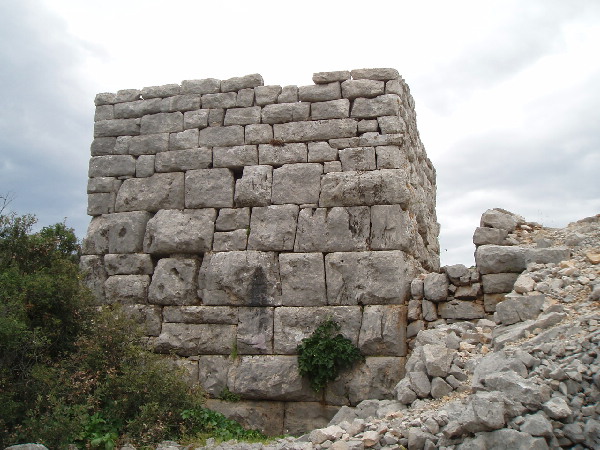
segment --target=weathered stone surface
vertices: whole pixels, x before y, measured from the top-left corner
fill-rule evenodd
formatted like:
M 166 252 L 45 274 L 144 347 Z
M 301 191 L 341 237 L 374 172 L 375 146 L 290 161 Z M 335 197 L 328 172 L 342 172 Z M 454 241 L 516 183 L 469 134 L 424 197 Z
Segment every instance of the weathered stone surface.
M 374 250 L 402 250 L 410 254 L 416 254 L 415 244 L 418 231 L 416 222 L 412 219 L 407 211 L 403 211 L 399 205 L 375 205 L 371 207 L 371 233 L 370 237 L 371 247 Z
M 183 112 L 171 112 L 169 113 L 162 113 L 146 115 L 141 118 L 141 123 L 140 134 L 145 135 L 145 134 L 164 133 L 178 132 L 183 131 Z
M 520 426 L 520 430 L 533 436 L 544 436 L 549 438 L 553 436 L 553 427 L 551 422 L 547 418 L 541 410 L 539 412 L 525 416 L 525 420 Z
M 505 293 L 499 293 L 495 294 L 484 294 L 484 307 L 485 311 L 489 313 L 494 312 L 496 311 L 496 307 L 499 302 L 503 301 L 505 297 Z
M 374 147 L 356 147 L 352 148 L 339 149 L 339 156 L 342 166 L 343 171 L 358 171 L 375 170 L 376 166 L 375 151 Z
M 411 296 L 415 299 L 422 299 L 424 296 L 424 280 L 420 278 L 418 278 L 411 281 Z
M 296 239 L 294 249 L 300 252 L 325 251 L 323 252 L 346 251 L 367 250 L 370 230 L 370 213 L 368 207 L 335 207 L 333 208 L 303 208 L 299 213 Z
M 230 231 L 240 229 L 246 230 L 250 225 L 250 208 L 224 208 L 219 210 L 219 214 L 215 224 L 215 231 Z
M 234 403 L 220 400 L 208 399 L 206 403 L 206 407 L 222 414 L 228 418 L 236 421 L 248 429 L 256 429 L 269 436 L 279 436 L 283 434 L 290 434 L 284 426 L 284 420 L 288 417 L 284 410 L 287 404 L 285 402 L 263 401 L 250 401 L 246 400 Z
M 326 405 L 320 402 L 287 402 L 285 405 L 284 428 L 284 433 L 292 435 L 301 435 L 315 429 L 325 427 L 330 421 L 339 409 L 337 406 Z
M 234 92 L 230 92 L 226 93 L 215 93 L 202 95 L 202 107 L 210 109 L 217 109 L 234 108 L 237 103 L 237 94 Z
M 103 137 L 128 136 L 135 136 L 140 134 L 140 118 L 132 118 L 130 119 L 124 119 L 102 120 L 94 123 L 94 138 Z
M 324 102 L 311 103 L 311 120 L 338 119 L 349 117 L 350 103 L 349 99 L 341 99 L 337 100 L 333 100 Z
M 169 150 L 183 150 L 190 149 L 198 147 L 199 133 L 198 129 L 188 129 L 181 132 L 173 133 L 169 133 Z
M 296 232 L 297 219 L 299 209 L 297 205 L 276 205 L 264 207 L 257 207 L 253 208 L 251 217 L 250 230 L 248 241 L 248 249 L 254 250 L 271 251 L 282 251 L 293 250 Z
M 236 100 L 236 106 L 240 108 L 246 108 L 250 107 L 254 105 L 254 100 L 255 96 L 254 93 L 254 89 L 247 88 L 239 91 L 238 92 Z
M 426 344 L 422 348 L 422 359 L 425 365 L 427 372 L 430 377 L 446 377 L 450 369 L 453 359 L 457 352 L 454 350 L 448 348 L 444 345 Z
M 430 273 L 425 277 L 424 282 L 424 294 L 426 299 L 435 302 L 441 302 L 446 300 L 448 296 L 448 287 L 449 285 L 447 276 L 443 273 L 440 274 L 436 273 Z
M 453 301 L 443 302 L 438 304 L 438 314 L 445 319 L 460 319 L 467 320 L 481 318 L 485 317 L 484 306 L 470 301 L 452 300 Z
M 234 179 L 233 174 L 230 169 L 219 168 L 207 169 L 191 170 L 185 173 L 185 204 L 186 208 L 228 208 L 233 207 L 234 189 Z
M 258 86 L 254 88 L 255 96 L 257 105 L 262 106 L 270 104 L 276 103 L 278 97 L 282 91 L 282 87 L 278 85 L 271 85 L 267 86 Z
M 518 399 L 523 405 L 537 409 L 544 403 L 550 399 L 551 389 L 547 386 L 543 385 L 539 385 L 529 380 L 525 379 L 515 372 L 511 371 L 495 372 L 484 377 L 482 381 L 487 390 L 491 391 L 493 390 L 502 392 L 510 398 Z
M 332 147 L 326 142 L 309 142 L 308 145 L 308 162 L 318 162 L 333 161 L 337 159 L 338 155 L 338 150 Z
M 460 448 L 465 450 L 472 449 L 482 449 L 515 450 L 548 450 L 548 445 L 543 438 L 535 438 L 528 434 L 510 428 L 506 428 L 490 432 L 486 432 L 478 433 L 477 438 L 470 438 L 466 439 Z
M 480 283 L 474 283 L 469 285 L 463 286 L 459 286 L 456 290 L 453 296 L 457 299 L 466 300 L 475 300 L 479 295 L 481 288 Z
M 204 324 L 163 323 L 161 334 L 157 338 L 155 342 L 155 351 L 162 353 L 174 353 L 181 356 L 206 355 L 229 355 L 235 338 L 236 326 L 232 325 Z
M 273 138 L 273 130 L 271 125 L 267 124 L 250 124 L 245 127 L 245 140 L 246 144 L 262 144 L 270 142 Z
M 325 258 L 326 276 L 328 301 L 329 305 L 382 304 L 402 304 L 407 300 L 410 290 L 410 282 L 416 274 L 416 266 L 413 260 L 400 251 L 381 251 L 377 252 L 328 253 Z
M 279 166 L 279 165 L 295 163 L 305 163 L 307 160 L 307 145 L 303 143 L 290 143 L 292 144 L 277 145 L 267 144 L 259 145 L 258 151 L 260 164 L 267 164 Z
M 476 245 L 485 245 L 489 244 L 496 245 L 502 245 L 508 235 L 508 231 L 502 229 L 483 227 L 478 227 L 475 231 L 473 237 L 473 243 Z
M 351 112 L 351 117 L 356 118 L 376 118 L 380 116 L 394 116 L 398 115 L 400 107 L 400 100 L 398 96 L 393 94 L 385 94 L 371 99 L 363 98 L 358 98 L 354 101 Z
M 347 118 L 345 119 L 334 119 L 317 121 L 297 122 L 276 124 L 273 126 L 274 130 L 274 138 L 282 140 L 286 142 L 300 142 L 324 140 L 356 136 L 357 126 L 356 120 Z
M 342 171 L 341 162 L 339 161 L 330 161 L 322 163 L 324 164 L 324 173 L 336 172 L 340 172 Z
M 508 325 L 522 321 L 537 318 L 541 312 L 545 301 L 545 295 L 532 295 L 530 296 L 523 296 L 505 297 L 505 300 L 496 305 L 496 313 L 499 321 L 504 324 Z
M 198 277 L 199 295 L 205 305 L 237 306 L 277 306 L 281 304 L 281 298 L 278 260 L 275 253 L 252 251 L 234 251 L 209 254 L 205 254 Z
M 218 168 L 227 168 L 238 169 L 245 166 L 258 165 L 258 153 L 256 145 L 242 145 L 244 146 L 224 147 L 215 147 L 213 150 L 213 167 Z
M 261 75 L 257 73 L 252 74 L 240 77 L 235 77 L 225 80 L 221 81 L 221 92 L 225 92 L 236 91 L 243 89 L 249 88 L 253 88 L 258 86 L 262 86 L 264 83 L 263 79 Z
M 400 169 L 407 170 L 409 163 L 407 154 L 402 148 L 396 145 L 385 145 L 376 147 L 377 169 Z
M 554 247 L 550 248 L 525 248 L 525 263 L 527 264 L 532 262 L 541 264 L 558 263 L 565 260 L 569 260 L 571 254 L 570 249 L 563 247 Z
M 152 176 L 155 172 L 155 155 L 140 155 L 136 160 L 136 177 L 140 178 Z
M 324 207 L 337 206 L 355 206 L 383 204 L 399 204 L 402 208 L 406 208 L 411 197 L 406 185 L 406 180 L 401 170 L 385 169 L 363 173 L 357 172 L 336 172 L 325 174 L 321 179 L 321 194 L 318 206 Z
M 418 397 L 423 398 L 428 397 L 431 391 L 431 383 L 426 373 L 419 371 L 414 372 L 409 372 L 408 377 L 410 384 L 410 388 L 416 393 Z
M 94 103 L 96 106 L 103 105 L 112 104 L 116 103 L 116 94 L 114 93 L 99 93 L 95 96 Z
M 108 214 L 114 212 L 115 197 L 116 197 L 115 193 L 97 193 L 93 194 L 88 194 L 88 201 L 87 214 L 91 216 L 97 216 L 103 214 Z
M 279 260 L 282 294 L 282 304 L 285 306 L 310 306 L 325 305 L 327 301 L 325 286 L 325 280 L 324 259 L 322 253 L 283 253 L 279 255 Z
M 393 80 L 399 78 L 399 74 L 397 70 L 392 68 L 372 68 L 368 69 L 356 69 L 351 71 L 352 79 L 357 80 L 361 79 L 380 80 Z
M 280 124 L 295 121 L 301 121 L 308 120 L 310 111 L 310 103 L 278 103 L 280 104 L 266 105 L 262 110 L 262 124 Z
M 341 98 L 341 88 L 339 82 L 330 82 L 332 83 L 304 86 L 300 86 L 298 94 L 300 102 L 320 102 L 339 99 Z
M 401 117 L 397 116 L 383 116 L 377 118 L 379 127 L 382 134 L 393 134 L 404 133 L 406 130 L 406 125 L 404 121 Z
M 199 378 L 198 376 L 198 381 L 206 393 L 213 397 L 217 397 L 223 392 L 227 385 L 227 377 L 228 371 L 233 361 L 229 356 L 217 355 L 203 355 L 198 358 Z M 207 403 L 213 400 L 207 399 Z
M 505 230 L 509 232 L 514 231 L 518 223 L 517 218 L 512 214 L 505 211 L 500 210 L 496 209 L 489 209 L 483 213 L 481 218 L 480 225 L 482 227 L 487 227 Z
M 358 337 L 361 326 L 362 314 L 359 306 L 321 306 L 315 307 L 304 306 L 300 307 L 284 307 L 276 308 L 274 318 L 275 340 L 274 351 L 279 354 L 296 354 L 296 349 L 302 340 L 310 336 L 321 322 L 331 318 L 342 325 L 341 334 L 352 341 L 356 345 L 358 345 Z
M 361 351 L 364 355 L 375 356 L 405 356 L 407 351 L 406 340 L 406 306 L 402 305 L 366 305 L 364 309 L 358 344 Z
M 493 273 L 520 272 L 526 268 L 525 253 L 525 249 L 518 247 L 510 247 L 494 245 L 483 245 L 477 248 L 475 255 L 476 264 L 479 270 L 482 275 Z
M 205 169 L 211 166 L 212 160 L 212 154 L 211 150 L 205 147 L 192 149 L 172 151 L 158 153 L 155 157 L 155 164 L 156 172 L 175 172 L 192 170 L 197 169 Z
M 102 156 L 106 155 L 117 154 L 115 150 L 116 144 L 116 137 L 100 137 L 94 139 L 90 147 L 91 156 Z
M 104 256 L 104 266 L 108 275 L 151 275 L 154 269 L 150 255 L 141 253 L 139 254 L 108 254 Z
M 344 81 L 341 85 L 343 98 L 354 99 L 359 97 L 370 98 L 384 94 L 385 86 L 384 81 L 364 79 L 358 80 L 350 80 Z
M 199 303 L 196 284 L 199 263 L 197 259 L 169 258 L 163 258 L 158 261 L 148 292 L 148 299 L 149 303 L 163 305 L 193 305 Z
M 200 129 L 208 127 L 209 109 L 201 109 L 193 111 L 186 111 L 184 114 L 184 129 Z
M 225 127 L 210 127 L 200 130 L 199 137 L 199 146 L 218 147 L 223 147 L 240 145 L 244 145 L 244 127 L 240 125 L 233 125 Z
M 107 155 L 105 156 L 95 156 L 90 159 L 88 175 L 90 177 L 114 177 L 135 175 L 135 158 L 129 155 Z
M 183 173 L 161 173 L 145 178 L 132 178 L 124 181 L 117 195 L 115 209 L 120 212 L 125 211 L 149 211 L 153 212 L 163 209 L 182 209 L 184 205 L 184 178 Z
M 255 166 L 244 166 L 242 178 L 236 180 L 234 198 L 236 206 L 266 206 L 271 204 L 271 200 L 273 173 L 272 166 L 266 165 L 259 165 Z
M 161 307 L 148 305 L 133 304 L 131 305 L 123 305 L 123 310 L 124 314 L 135 322 L 141 325 L 144 331 L 147 336 L 159 336 L 162 328 L 162 324 Z
M 140 155 L 161 153 L 168 150 L 169 137 L 169 133 L 160 133 L 156 134 L 151 134 L 139 136 L 135 136 L 130 139 L 128 143 L 128 150 L 129 154 L 138 156 Z
M 180 86 L 177 84 L 168 84 L 166 85 L 145 87 L 141 90 L 141 94 L 144 99 L 156 98 L 160 98 L 172 96 L 180 94 Z
M 106 298 L 108 303 L 132 304 L 143 304 L 147 303 L 148 288 L 150 283 L 150 277 L 147 275 L 115 275 L 107 278 L 104 286 Z
M 79 266 L 83 274 L 83 282 L 91 291 L 97 303 L 105 303 L 104 288 L 104 284 L 107 278 L 107 274 L 104 265 L 102 256 L 94 255 L 82 255 L 80 258 Z
M 444 379 L 439 377 L 434 377 L 431 382 L 431 395 L 434 399 L 438 399 L 443 397 L 451 393 L 453 389 Z
M 329 72 L 318 72 L 314 73 L 312 79 L 315 84 L 326 84 L 337 81 L 342 81 L 350 79 L 351 76 L 349 71 L 331 71 Z
M 214 209 L 203 209 L 199 210 L 161 210 L 148 222 L 144 239 L 144 252 L 164 255 L 178 253 L 201 253 L 211 250 L 213 238 L 213 229 L 216 213 Z
M 247 246 L 247 242 L 248 234 L 246 229 L 241 229 L 225 232 L 214 232 L 213 251 L 226 251 L 245 250 Z
M 210 108 L 208 115 L 208 127 L 222 127 L 225 113 L 225 109 L 217 108 Z M 217 135 L 215 141 L 222 138 L 220 135 Z M 205 138 L 212 138 L 209 132 L 209 136 L 205 136 Z M 223 139 L 227 139 L 226 135 Z M 240 140 L 236 138 L 237 142 Z
M 238 354 L 269 354 L 273 353 L 273 320 L 274 308 L 270 307 L 239 307 L 238 312 L 237 345 Z
M 181 93 L 186 94 L 198 94 L 217 93 L 220 91 L 220 87 L 221 81 L 217 79 L 211 78 L 206 79 L 188 80 L 182 81 L 181 86 Z
M 273 170 L 273 178 L 271 200 L 273 204 L 315 204 L 319 202 L 320 186 L 320 178 L 323 171 L 322 165 L 318 163 L 303 163 L 299 164 L 286 164 L 279 168 Z
M 507 293 L 512 291 L 514 284 L 517 279 L 519 275 L 518 273 L 494 273 L 492 274 L 482 275 L 482 285 L 484 294 Z
M 518 277 L 514 285 L 514 291 L 520 294 L 524 294 L 533 291 L 535 286 L 535 282 L 531 276 L 522 274 L 518 276 Z
M 194 110 L 198 110 L 201 105 L 201 95 L 191 95 L 187 94 L 185 95 L 179 95 L 171 97 L 164 98 L 161 103 L 161 108 L 162 112 L 184 112 Z
M 165 306 L 163 309 L 163 318 L 164 322 L 186 323 L 199 324 L 203 323 L 212 324 L 224 324 L 237 325 L 238 321 L 238 309 L 233 307 L 223 306 Z
M 260 106 L 251 106 L 253 107 L 241 108 L 233 108 L 227 109 L 224 119 L 224 126 L 235 125 L 243 125 L 256 124 L 260 123 L 261 119 L 261 110 Z
M 278 103 L 293 103 L 298 102 L 298 87 L 295 85 L 289 85 L 287 86 L 283 86 L 282 91 L 277 100 Z
M 152 215 L 143 211 L 134 211 L 136 212 L 116 213 L 106 217 L 106 222 L 108 225 L 108 253 L 141 253 L 143 238 L 147 223 Z
M 230 390 L 246 399 L 260 399 L 294 401 L 318 401 L 318 395 L 310 389 L 308 380 L 299 376 L 296 356 L 283 356 L 266 355 L 262 356 L 241 356 L 230 369 L 228 375 L 228 385 Z

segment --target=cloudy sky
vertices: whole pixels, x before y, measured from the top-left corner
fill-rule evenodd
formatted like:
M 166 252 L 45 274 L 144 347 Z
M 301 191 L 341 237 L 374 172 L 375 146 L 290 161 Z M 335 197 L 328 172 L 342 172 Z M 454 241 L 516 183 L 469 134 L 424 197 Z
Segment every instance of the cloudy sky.
M 410 86 L 415 99 L 420 135 L 438 174 L 437 206 L 443 264 L 473 264 L 472 234 L 483 211 L 493 207 L 505 208 L 548 226 L 556 227 L 600 212 L 600 2 L 596 0 L 410 1 L 275 1 L 92 0 L 2 0 L 0 6 L 0 193 L 14 196 L 11 208 L 19 213 L 36 213 L 42 226 L 65 220 L 83 238 L 90 218 L 86 216 L 86 176 L 93 129 L 94 94 L 209 77 L 224 79 L 259 72 L 267 84 L 311 84 L 312 72 L 373 67 L 396 67 Z

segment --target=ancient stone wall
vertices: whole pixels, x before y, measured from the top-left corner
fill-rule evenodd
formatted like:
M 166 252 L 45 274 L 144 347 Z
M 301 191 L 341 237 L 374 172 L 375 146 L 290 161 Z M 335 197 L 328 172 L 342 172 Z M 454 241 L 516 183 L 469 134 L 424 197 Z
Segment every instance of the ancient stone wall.
M 189 371 L 191 380 L 200 383 L 214 399 L 228 390 L 244 400 L 234 405 L 212 400 L 211 407 L 250 416 L 255 424 L 272 433 L 299 432 L 327 422 L 340 405 L 354 405 L 367 398 L 393 398 L 393 388 L 403 375 L 406 352 L 406 312 L 411 280 L 421 273 L 439 270 L 438 226 L 435 214 L 435 172 L 419 139 L 413 101 L 406 84 L 393 68 L 314 73 L 312 86 L 265 86 L 259 74 L 225 80 L 205 79 L 98 95 L 88 183 L 90 223 L 81 263 L 99 303 L 120 303 L 143 324 L 157 352 L 173 353 Z M 342 324 L 342 333 L 358 346 L 367 359 L 317 395 L 298 374 L 295 347 L 329 316 Z

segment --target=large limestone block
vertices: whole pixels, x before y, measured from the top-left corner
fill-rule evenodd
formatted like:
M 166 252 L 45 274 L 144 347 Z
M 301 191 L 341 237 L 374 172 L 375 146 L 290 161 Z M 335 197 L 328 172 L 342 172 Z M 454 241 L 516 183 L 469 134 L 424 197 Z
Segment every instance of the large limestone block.
M 344 118 L 346 119 L 335 119 L 315 121 L 295 122 L 274 125 L 274 138 L 282 140 L 286 142 L 302 142 L 324 140 L 357 136 L 357 121 L 353 119 Z
M 321 306 L 319 307 L 284 307 L 276 308 L 274 322 L 275 342 L 274 351 L 278 354 L 296 354 L 296 350 L 301 341 L 311 335 L 320 323 L 330 318 L 341 324 L 341 334 L 352 341 L 354 345 L 358 345 L 359 334 L 361 326 L 362 314 L 359 306 Z
M 271 198 L 273 204 L 315 204 L 319 202 L 320 186 L 320 180 L 323 170 L 323 166 L 318 163 L 303 163 L 301 164 L 286 164 L 279 168 L 273 170 L 273 176 L 272 194 Z
M 328 72 L 320 72 L 314 73 L 312 79 L 315 84 L 325 84 L 337 81 L 342 81 L 350 79 L 351 76 L 349 71 L 330 71 Z
M 308 162 L 320 162 L 333 161 L 337 160 L 338 156 L 338 150 L 332 147 L 329 143 L 325 142 L 312 142 L 308 144 Z
M 97 216 L 92 218 L 88 227 L 86 235 L 82 243 L 82 250 L 85 255 L 98 255 L 108 253 L 108 245 L 109 223 L 107 216 Z
M 299 207 L 295 205 L 286 204 L 288 205 L 276 205 L 264 207 L 256 207 L 252 209 L 250 228 L 250 233 L 248 239 L 248 250 L 276 251 L 293 251 L 296 232 Z
M 444 273 L 430 273 L 425 277 L 424 282 L 424 294 L 426 299 L 433 302 L 438 302 L 445 301 L 448 296 L 448 291 L 449 283 L 447 275 Z
M 104 284 L 107 278 L 107 274 L 104 265 L 102 256 L 96 255 L 83 255 L 80 259 L 79 266 L 83 275 L 83 283 L 90 289 L 95 300 L 98 304 L 105 303 Z
M 264 354 L 269 354 L 273 353 L 273 322 L 274 308 L 270 307 L 239 307 L 238 312 L 237 345 L 237 350 L 239 355 Z
M 364 307 L 363 316 L 359 338 L 358 345 L 363 355 L 376 356 L 406 356 L 407 351 L 406 338 L 406 328 L 407 324 L 406 311 L 406 306 L 402 305 L 368 305 Z
M 351 75 L 353 80 L 365 79 L 374 80 L 393 80 L 399 78 L 399 74 L 397 70 L 392 68 L 369 68 L 365 69 L 356 69 L 351 71 Z
M 259 163 L 277 166 L 285 164 L 299 163 L 303 163 L 307 162 L 307 144 L 301 143 L 290 143 L 281 145 L 263 144 L 259 145 L 258 149 L 259 155 Z
M 186 173 L 185 178 L 185 204 L 186 208 L 227 208 L 233 207 L 234 187 L 234 176 L 230 169 L 220 168 L 208 169 L 191 170 Z
M 370 223 L 371 219 L 369 207 L 353 207 L 315 208 L 303 208 L 298 217 L 298 223 L 296 239 L 294 248 L 295 252 L 311 252 L 320 251 L 327 252 L 368 250 Z
M 481 218 L 480 225 L 482 227 L 487 227 L 505 230 L 509 232 L 514 231 L 516 227 L 519 222 L 517 216 L 507 211 L 502 210 L 498 209 L 489 209 L 483 213 Z
M 183 131 L 183 112 L 172 112 L 170 113 L 161 113 L 143 116 L 141 119 L 141 127 L 140 134 L 149 134 L 170 132 L 178 132 Z
M 103 137 L 128 136 L 135 136 L 140 134 L 140 118 L 133 118 L 131 119 L 124 119 L 102 120 L 94 123 L 94 138 Z
M 328 303 L 334 305 L 402 304 L 407 300 L 410 294 L 410 283 L 417 273 L 416 262 L 401 251 L 380 251 L 378 252 L 330 253 L 326 255 L 325 260 Z
M 141 100 L 121 103 L 114 105 L 114 118 L 119 119 L 128 119 L 141 117 L 145 115 L 160 113 L 162 108 L 161 107 L 162 101 L 158 98 L 153 98 L 155 99 Z M 98 112 L 97 108 L 96 112 Z
M 349 99 L 354 99 L 359 97 L 368 98 L 376 97 L 383 94 L 385 90 L 385 85 L 384 81 L 376 80 L 361 79 L 357 80 L 346 80 L 341 84 L 343 97 Z
M 198 147 L 198 143 L 199 129 L 188 129 L 182 132 L 174 133 L 169 134 L 169 150 L 173 151 L 178 150 L 194 149 Z
M 203 355 L 198 358 L 199 375 L 198 380 L 199 383 L 207 394 L 213 397 L 217 397 L 223 392 L 227 385 L 227 377 L 229 369 L 233 361 L 229 356 L 217 355 Z
M 213 167 L 218 168 L 227 168 L 238 169 L 245 166 L 258 165 L 258 153 L 256 145 L 242 145 L 244 146 L 224 147 L 215 147 L 213 150 Z
M 277 104 L 266 105 L 262 110 L 262 124 L 276 124 L 308 120 L 310 111 L 310 103 L 285 103 L 281 102 Z
M 376 149 L 377 169 L 402 169 L 407 170 L 409 163 L 407 154 L 401 147 L 393 145 L 389 145 L 385 146 L 377 146 Z
M 244 125 L 255 124 L 260 123 L 261 119 L 261 110 L 260 106 L 251 106 L 253 107 L 239 108 L 231 108 L 226 110 L 224 121 L 224 126 L 235 125 Z
M 294 401 L 318 401 L 319 396 L 310 389 L 308 379 L 302 378 L 298 373 L 297 356 L 283 356 L 266 355 L 262 356 L 241 356 L 230 369 L 228 375 L 228 385 L 231 392 L 241 395 L 245 399 L 277 400 Z
M 238 308 L 225 306 L 205 306 L 197 305 L 185 306 L 165 306 L 163 309 L 163 322 L 187 323 L 198 324 L 204 323 L 207 324 L 223 324 L 238 325 Z
M 371 248 L 374 250 L 402 250 L 410 254 L 417 254 L 415 247 L 417 241 L 416 237 L 418 233 L 417 223 L 412 219 L 408 211 L 404 211 L 399 205 L 374 205 L 371 209 Z
M 151 275 L 154 269 L 151 257 L 147 254 L 141 253 L 139 254 L 108 254 L 104 256 L 104 265 L 108 275 Z
M 146 178 L 132 178 L 124 181 L 117 195 L 115 209 L 120 212 L 125 211 L 149 211 L 153 212 L 163 209 L 182 209 L 184 205 L 184 177 L 183 173 L 159 173 Z
M 281 304 L 281 291 L 278 260 L 276 254 L 271 252 L 245 251 L 233 251 L 206 254 L 202 263 L 198 279 L 199 295 L 205 305 L 236 306 L 277 306 Z
M 219 214 L 215 224 L 215 231 L 231 231 L 241 229 L 246 230 L 250 225 L 250 208 L 224 208 L 219 210 Z
M 128 155 L 108 155 L 104 156 L 95 156 L 90 159 L 88 175 L 90 177 L 107 177 L 130 176 L 135 175 L 135 157 Z
M 100 137 L 93 140 L 90 148 L 91 156 L 102 156 L 107 155 L 116 154 L 116 137 Z
M 327 405 L 320 402 L 286 402 L 285 405 L 284 426 L 283 424 L 284 433 L 296 436 L 304 434 L 312 430 L 326 427 L 333 417 L 338 412 L 339 407 L 331 405 Z
M 302 102 L 320 102 L 339 99 L 341 98 L 341 87 L 339 82 L 331 82 L 333 83 L 304 86 L 299 86 L 299 100 Z
M 383 169 L 364 173 L 358 172 L 334 172 L 323 175 L 321 179 L 321 194 L 318 206 L 324 207 L 337 206 L 355 206 L 385 204 L 399 204 L 403 209 L 407 208 L 411 195 L 408 189 L 404 171 L 392 169 Z
M 446 302 L 438 303 L 438 312 L 441 318 L 446 319 L 454 319 L 467 320 L 484 318 L 485 314 L 483 305 L 470 301 L 453 300 Z
M 215 109 L 232 108 L 236 106 L 237 102 L 237 94 L 233 92 L 228 93 L 218 93 L 206 94 L 202 96 L 202 107 L 206 109 L 206 108 Z
M 208 399 L 205 406 L 224 415 L 228 418 L 236 421 L 248 429 L 256 429 L 268 436 L 279 436 L 283 434 L 293 434 L 284 427 L 284 421 L 287 417 L 284 407 L 289 404 L 296 404 L 296 402 L 252 401 L 242 401 L 234 403 L 220 400 Z
M 195 111 L 188 111 L 184 113 L 184 129 L 200 129 L 208 127 L 209 109 L 200 109 Z
M 163 112 L 176 112 L 180 111 L 183 112 L 200 109 L 201 103 L 201 95 L 178 95 L 176 96 L 170 97 L 162 99 L 161 107 Z
M 123 305 L 123 313 L 141 326 L 146 336 L 159 336 L 162 328 L 161 307 L 149 305 L 132 304 L 134 305 Z
M 210 167 L 212 163 L 212 154 L 211 150 L 205 147 L 199 148 L 181 150 L 177 150 L 158 153 L 155 158 L 155 168 L 156 172 L 175 172 L 192 170 L 197 169 L 204 169 Z
M 143 211 L 133 211 L 135 212 L 117 213 L 105 216 L 108 227 L 108 253 L 142 253 L 142 248 L 143 236 L 151 214 Z M 100 231 L 101 236 L 106 231 Z
M 311 116 L 312 120 L 333 119 L 344 118 L 349 117 L 350 101 L 347 99 L 342 99 L 338 100 L 335 100 L 323 102 L 311 103 Z
M 406 131 L 406 125 L 404 121 L 401 117 L 397 116 L 383 116 L 378 118 L 378 124 L 381 130 L 382 134 L 395 134 L 402 133 Z
M 476 245 L 487 245 L 485 244 L 501 245 L 505 242 L 505 238 L 509 235 L 507 230 L 493 228 L 483 227 L 477 227 L 474 232 L 473 239 L 473 243 Z
M 226 251 L 245 250 L 247 246 L 248 232 L 244 229 L 237 230 L 226 232 L 214 232 L 213 251 Z
M 91 216 L 96 216 L 104 214 L 109 214 L 114 212 L 114 206 L 116 197 L 115 193 L 96 193 L 92 194 L 88 194 L 88 201 L 87 214 Z
M 166 305 L 193 305 L 199 303 L 197 295 L 197 276 L 199 264 L 198 260 L 194 259 L 172 258 L 163 258 L 158 261 L 149 289 L 148 298 L 149 302 L 153 304 Z
M 259 165 L 255 166 L 248 166 L 244 167 L 242 177 L 236 181 L 235 186 L 234 200 L 236 206 L 267 206 L 271 204 L 272 187 L 273 177 L 273 168 L 269 165 Z
M 160 153 L 168 150 L 169 138 L 169 133 L 159 133 L 155 134 L 151 134 L 132 137 L 128 143 L 128 154 L 137 156 L 142 155 L 150 155 Z
M 327 302 L 325 286 L 325 280 L 324 259 L 322 253 L 283 253 L 279 255 L 279 261 L 282 292 L 282 304 L 285 306 L 310 306 L 325 305 Z
M 569 260 L 571 255 L 570 249 L 566 247 L 553 247 L 551 248 L 527 248 L 525 251 L 525 260 L 526 264 L 532 262 L 540 264 L 558 263 L 565 260 Z
M 529 295 L 527 296 L 506 296 L 504 301 L 499 302 L 496 306 L 496 312 L 498 319 L 503 325 L 510 325 L 519 322 L 537 318 L 541 312 L 545 301 L 545 295 Z
M 107 303 L 134 304 L 143 304 L 147 303 L 148 288 L 150 283 L 150 277 L 147 275 L 115 275 L 107 278 L 104 286 Z
M 253 88 L 259 86 L 263 86 L 264 82 L 262 76 L 257 73 L 253 74 L 247 75 L 240 77 L 235 77 L 225 80 L 221 80 L 221 92 L 225 92 L 238 91 L 242 89 Z
M 363 98 L 356 98 L 353 104 L 351 113 L 351 117 L 358 118 L 376 118 L 379 116 L 393 116 L 398 115 L 400 108 L 400 99 L 397 95 L 391 94 L 385 94 L 371 99 Z
M 476 264 L 481 274 L 516 272 L 522 272 L 526 267 L 525 249 L 521 247 L 512 247 L 493 245 L 483 245 L 478 247 L 475 253 L 475 258 Z
M 211 78 L 206 79 L 188 80 L 182 81 L 181 86 L 181 94 L 198 94 L 217 93 L 220 91 L 220 87 L 221 81 L 217 79 Z
M 211 147 L 221 147 L 243 145 L 244 143 L 244 127 L 240 125 L 230 125 L 232 126 L 220 127 L 210 127 L 200 130 L 199 137 L 199 145 Z
M 482 276 L 482 285 L 484 294 L 508 293 L 512 291 L 514 284 L 517 279 L 519 275 L 518 273 L 496 273 L 494 274 L 488 274 Z
M 358 171 L 375 170 L 376 168 L 375 147 L 352 147 L 339 150 L 339 156 L 342 166 L 343 171 Z
M 267 124 L 252 124 L 245 126 L 245 140 L 246 144 L 262 144 L 270 142 L 273 138 L 273 131 L 271 125 Z
M 272 85 L 268 86 L 258 86 L 254 88 L 254 91 L 257 105 L 262 106 L 269 104 L 277 103 L 277 99 L 282 91 L 282 87 L 278 85 Z
M 162 353 L 174 353 L 180 356 L 207 355 L 230 355 L 235 338 L 236 326 L 232 325 L 202 324 L 164 323 L 160 334 L 155 341 L 155 351 Z
M 161 210 L 148 222 L 144 239 L 144 251 L 153 254 L 159 254 L 190 253 L 194 254 L 201 253 L 211 250 L 213 240 L 214 224 L 216 213 L 214 209 L 201 209 L 199 210 Z

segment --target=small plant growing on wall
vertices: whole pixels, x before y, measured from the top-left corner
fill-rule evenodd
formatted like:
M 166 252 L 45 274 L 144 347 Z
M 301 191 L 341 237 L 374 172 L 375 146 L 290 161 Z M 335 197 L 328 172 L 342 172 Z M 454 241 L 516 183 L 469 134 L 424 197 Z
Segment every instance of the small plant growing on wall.
M 319 325 L 310 337 L 303 339 L 297 348 L 299 373 L 309 378 L 311 387 L 314 391 L 319 392 L 331 381 L 335 380 L 342 369 L 349 368 L 356 362 L 364 359 L 359 349 L 339 332 L 341 327 L 337 322 L 331 319 L 327 319 Z

